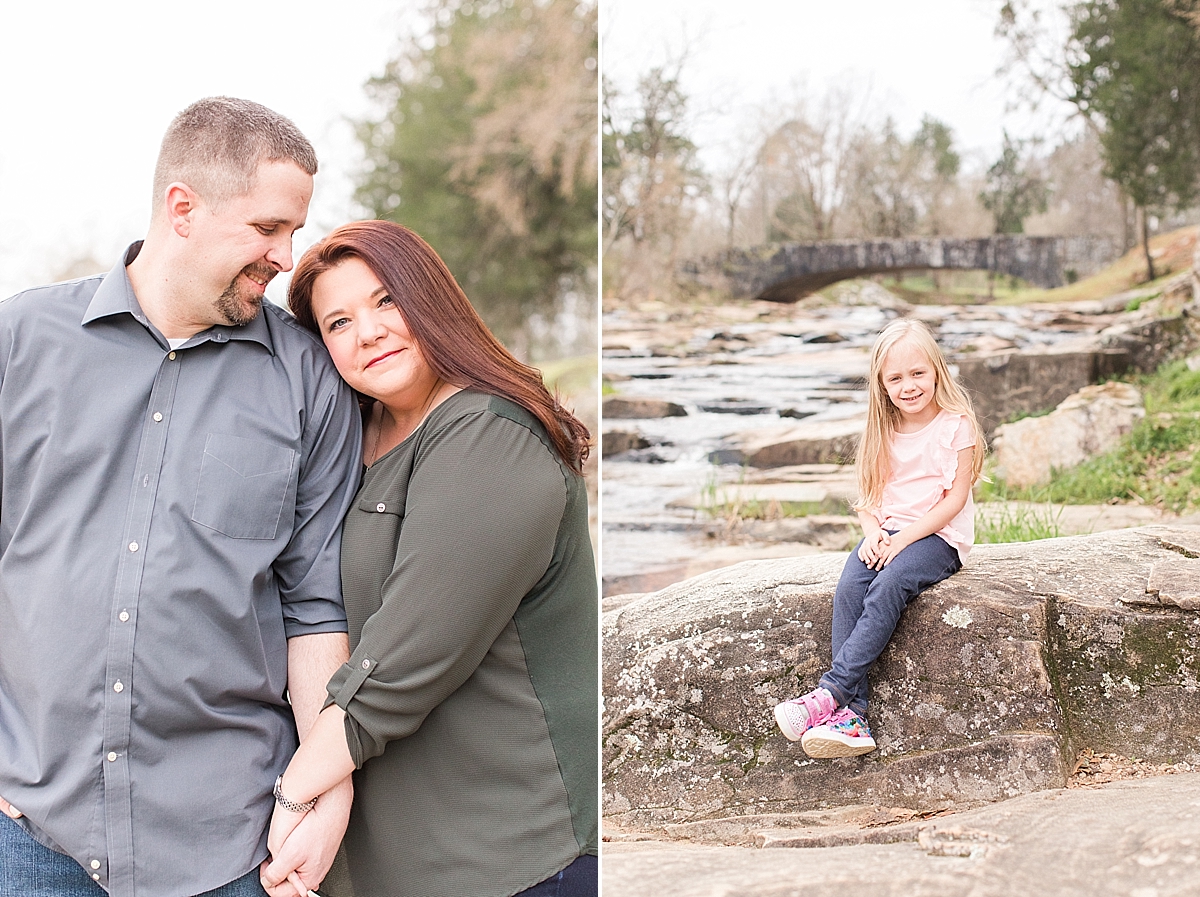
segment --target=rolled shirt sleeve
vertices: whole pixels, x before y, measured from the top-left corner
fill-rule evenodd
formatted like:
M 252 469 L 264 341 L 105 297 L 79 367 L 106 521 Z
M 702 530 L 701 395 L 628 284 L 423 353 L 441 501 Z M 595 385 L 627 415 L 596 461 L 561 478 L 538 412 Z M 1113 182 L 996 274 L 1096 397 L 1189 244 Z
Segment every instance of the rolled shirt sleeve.
M 347 630 L 340 583 L 340 526 L 357 490 L 361 463 L 361 420 L 347 385 L 331 371 L 304 435 L 304 446 L 297 490 L 292 539 L 274 564 L 282 604 L 286 637 Z
M 389 742 L 415 733 L 428 714 L 471 677 L 524 598 L 547 573 L 567 499 L 566 473 L 538 435 L 513 419 L 478 411 L 414 433 L 415 445 L 390 471 L 382 458 L 378 478 L 369 476 L 347 520 L 342 579 L 347 590 L 374 592 L 380 597 L 360 620 L 348 601 L 353 655 L 328 686 L 332 700 L 345 709 L 348 744 L 356 766 L 381 753 Z

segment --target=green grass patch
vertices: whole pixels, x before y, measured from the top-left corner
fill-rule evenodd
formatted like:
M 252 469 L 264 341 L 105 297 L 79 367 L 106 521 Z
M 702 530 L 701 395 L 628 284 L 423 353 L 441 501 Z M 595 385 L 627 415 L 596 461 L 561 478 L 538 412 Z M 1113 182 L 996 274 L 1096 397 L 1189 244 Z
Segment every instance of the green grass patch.
M 1006 300 L 1029 291 L 1033 287 L 1025 281 L 1003 274 L 990 276 L 988 272 L 979 270 L 947 270 L 908 273 L 892 276 L 883 276 L 880 281 L 883 287 L 911 304 L 977 304 L 981 302 Z
M 1176 513 L 1184 513 L 1200 508 L 1200 468 L 1195 457 L 1195 449 L 1200 443 L 1200 372 L 1190 371 L 1183 361 L 1167 364 L 1154 374 L 1133 381 L 1143 392 L 1148 415 L 1111 450 L 1070 469 L 1053 471 L 1049 484 L 1027 489 L 1011 489 L 1002 482 L 980 484 L 980 500 L 1011 500 L 1065 504 L 1102 504 L 1112 502 L 1134 502 L 1153 504 Z
M 817 515 L 850 513 L 842 500 L 829 498 L 823 501 L 798 501 L 756 498 L 742 496 L 740 487 L 745 486 L 747 469 L 743 467 L 736 483 L 719 484 L 715 466 L 708 474 L 700 496 L 699 510 L 714 519 L 719 519 L 731 523 L 741 520 L 772 520 L 784 518 L 800 518 Z
M 991 509 L 977 509 L 975 524 L 976 543 L 1000 543 L 1023 542 L 1052 538 L 1062 535 L 1059 521 L 1062 511 L 1049 505 L 1007 504 L 1001 506 L 998 513 Z

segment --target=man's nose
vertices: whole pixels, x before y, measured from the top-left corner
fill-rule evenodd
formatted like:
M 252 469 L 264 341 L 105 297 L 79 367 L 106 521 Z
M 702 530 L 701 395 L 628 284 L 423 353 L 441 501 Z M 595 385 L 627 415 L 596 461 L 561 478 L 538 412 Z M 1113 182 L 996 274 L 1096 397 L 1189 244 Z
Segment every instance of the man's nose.
M 288 272 L 293 268 L 292 239 L 290 234 L 275 241 L 267 252 L 266 259 L 270 264 L 282 272 Z

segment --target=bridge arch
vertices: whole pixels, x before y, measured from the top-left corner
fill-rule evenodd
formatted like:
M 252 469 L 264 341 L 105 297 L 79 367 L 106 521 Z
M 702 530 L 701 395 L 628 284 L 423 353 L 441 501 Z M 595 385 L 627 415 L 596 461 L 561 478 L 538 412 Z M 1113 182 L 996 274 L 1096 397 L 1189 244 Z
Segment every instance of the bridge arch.
M 713 258 L 684 264 L 680 272 L 684 279 L 707 287 L 725 290 L 737 298 L 757 298 L 788 303 L 838 281 L 877 274 L 922 270 L 986 270 L 1019 277 L 1047 289 L 1064 285 L 1072 275 L 1085 276 L 1103 268 L 1120 254 L 1114 240 L 1104 237 L 1075 237 L 1000 235 L 980 238 L 930 238 L 778 244 L 746 250 L 731 250 Z

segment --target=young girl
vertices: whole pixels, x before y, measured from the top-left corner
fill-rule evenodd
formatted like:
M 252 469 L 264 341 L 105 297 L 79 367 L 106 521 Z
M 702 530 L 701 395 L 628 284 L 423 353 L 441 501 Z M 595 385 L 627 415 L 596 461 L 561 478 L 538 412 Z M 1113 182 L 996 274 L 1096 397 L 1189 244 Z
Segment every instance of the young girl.
M 971 487 L 980 476 L 986 447 L 968 396 L 952 379 L 943 356 L 927 327 L 916 321 L 897 320 L 885 328 L 875 342 L 870 361 L 868 418 L 856 459 L 860 497 L 855 507 L 865 535 L 846 563 L 835 592 L 832 633 L 833 664 L 813 692 L 777 705 L 773 713 L 787 739 L 800 740 L 807 755 L 820 758 L 853 756 L 870 752 L 876 746 L 866 721 L 868 671 L 888 643 L 905 607 L 917 594 L 960 569 L 973 543 L 974 529 Z

